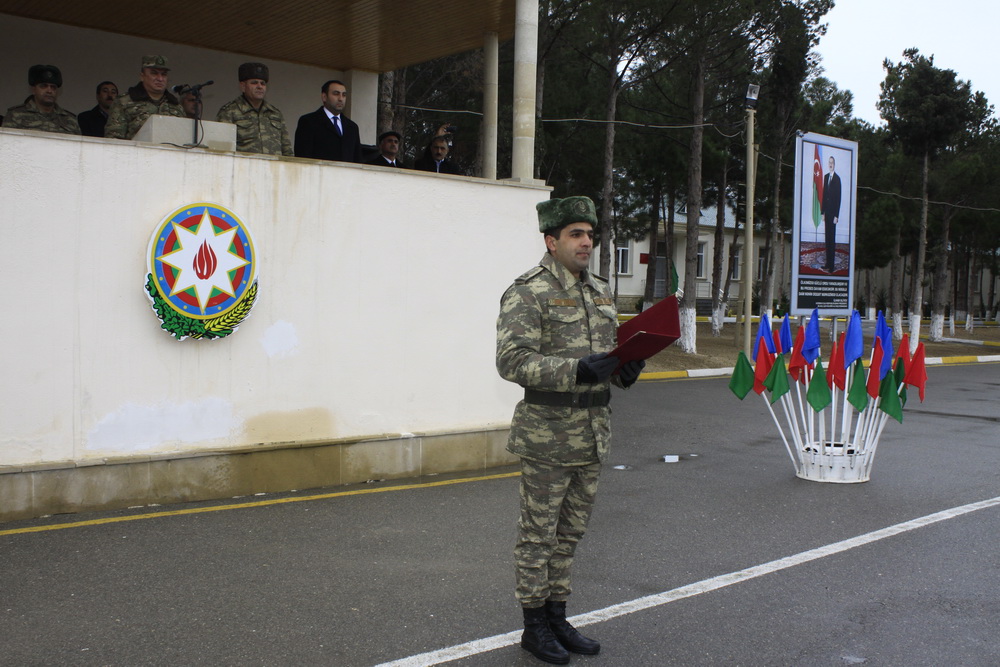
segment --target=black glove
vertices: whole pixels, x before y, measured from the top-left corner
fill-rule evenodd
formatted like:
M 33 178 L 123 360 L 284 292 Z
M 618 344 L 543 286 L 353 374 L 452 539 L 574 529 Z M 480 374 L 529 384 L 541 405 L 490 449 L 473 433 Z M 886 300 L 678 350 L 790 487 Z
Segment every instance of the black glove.
M 632 360 L 623 365 L 619 372 L 620 379 L 623 387 L 627 388 L 633 384 L 638 378 L 645 365 L 645 360 Z
M 576 380 L 577 384 L 590 383 L 600 383 L 608 380 L 618 365 L 619 361 L 618 357 L 611 357 L 606 353 L 599 353 L 590 355 L 579 360 Z

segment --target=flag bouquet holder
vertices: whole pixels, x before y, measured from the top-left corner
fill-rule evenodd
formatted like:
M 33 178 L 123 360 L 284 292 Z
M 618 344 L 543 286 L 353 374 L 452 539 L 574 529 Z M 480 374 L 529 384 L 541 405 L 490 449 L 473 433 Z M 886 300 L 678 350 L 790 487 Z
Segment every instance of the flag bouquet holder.
M 860 316 L 855 310 L 852 314 L 847 329 L 833 345 L 825 367 L 820 355 L 819 315 L 815 309 L 807 326 L 800 327 L 793 344 L 787 314 L 780 329 L 773 332 L 766 315 L 761 318 L 754 353 L 754 366 L 741 351 L 729 387 L 741 400 L 752 391 L 762 397 L 795 469 L 796 476 L 811 481 L 835 483 L 858 483 L 869 481 L 879 441 L 890 417 L 902 423 L 907 386 L 916 386 L 923 401 L 926 378 L 924 348 L 921 342 L 911 360 L 905 335 L 898 354 L 894 356 L 891 331 L 880 311 L 870 354 L 865 364 Z

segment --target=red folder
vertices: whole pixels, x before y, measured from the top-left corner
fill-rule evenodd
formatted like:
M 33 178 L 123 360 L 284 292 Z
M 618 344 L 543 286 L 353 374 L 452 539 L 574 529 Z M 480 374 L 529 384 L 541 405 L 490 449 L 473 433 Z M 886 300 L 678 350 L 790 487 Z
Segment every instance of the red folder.
M 608 356 L 618 356 L 620 361 L 619 368 L 626 362 L 634 360 L 644 360 L 658 353 L 680 337 L 679 313 L 677 299 L 673 296 L 669 296 L 636 316 L 620 325 L 617 332 L 618 345 Z

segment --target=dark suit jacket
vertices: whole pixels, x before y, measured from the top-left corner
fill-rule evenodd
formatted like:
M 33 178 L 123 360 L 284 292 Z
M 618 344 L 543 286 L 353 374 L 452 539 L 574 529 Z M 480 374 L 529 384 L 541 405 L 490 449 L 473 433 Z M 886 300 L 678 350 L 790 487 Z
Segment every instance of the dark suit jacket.
M 417 170 L 457 175 L 465 175 L 455 164 L 448 159 L 443 160 L 440 166 L 440 172 L 436 168 L 435 161 L 430 156 L 422 156 L 415 161 L 413 168 Z
M 824 177 L 824 183 L 823 200 L 821 203 L 821 211 L 826 221 L 832 222 L 834 218 L 840 218 L 841 198 L 841 179 L 835 171 L 831 176 L 828 172 Z
M 107 115 L 103 113 L 98 105 L 92 109 L 80 113 L 77 117 L 83 136 L 104 137 L 104 130 L 107 119 Z
M 322 107 L 317 110 L 300 117 L 295 133 L 294 150 L 295 157 L 299 157 L 360 163 L 362 159 L 360 136 L 358 125 L 341 113 L 340 117 L 344 135 L 339 135 Z
M 379 154 L 374 157 L 366 161 L 366 164 L 388 167 L 393 166 L 400 168 L 405 168 L 402 163 L 401 159 L 397 157 L 394 165 L 390 165 L 388 160 Z

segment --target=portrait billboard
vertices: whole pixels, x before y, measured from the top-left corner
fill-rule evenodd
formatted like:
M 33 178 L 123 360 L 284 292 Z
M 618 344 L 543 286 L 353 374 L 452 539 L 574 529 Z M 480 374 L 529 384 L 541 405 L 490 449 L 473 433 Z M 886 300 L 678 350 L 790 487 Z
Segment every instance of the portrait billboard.
M 813 133 L 799 135 L 796 142 L 795 183 L 792 244 L 791 309 L 792 315 L 809 315 L 815 307 L 823 315 L 849 316 L 853 310 L 857 165 L 858 143 Z

